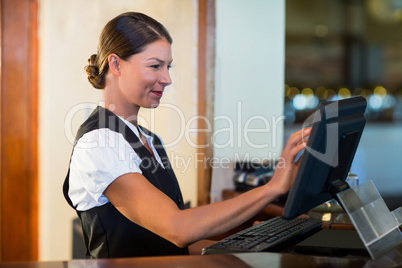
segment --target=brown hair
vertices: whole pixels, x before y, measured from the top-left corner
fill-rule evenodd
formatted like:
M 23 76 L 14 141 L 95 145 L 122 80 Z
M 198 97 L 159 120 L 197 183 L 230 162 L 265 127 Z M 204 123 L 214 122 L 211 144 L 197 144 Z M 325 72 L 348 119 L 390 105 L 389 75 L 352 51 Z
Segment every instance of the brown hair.
M 106 80 L 104 80 L 109 68 L 108 56 L 113 53 L 118 55 L 121 59 L 126 60 L 131 56 L 140 52 L 149 44 L 161 39 L 165 39 L 172 45 L 172 39 L 165 27 L 160 23 L 152 18 L 144 14 L 136 12 L 127 12 L 116 17 L 107 23 L 103 29 L 99 39 L 98 49 L 97 54 L 93 54 L 88 60 L 88 64 L 85 68 L 90 83 L 97 89 L 104 89 Z

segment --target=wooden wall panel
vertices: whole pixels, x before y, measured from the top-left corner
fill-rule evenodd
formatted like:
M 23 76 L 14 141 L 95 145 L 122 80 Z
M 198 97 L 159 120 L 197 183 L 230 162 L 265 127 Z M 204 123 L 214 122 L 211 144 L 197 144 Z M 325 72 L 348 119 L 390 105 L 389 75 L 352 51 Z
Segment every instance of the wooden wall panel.
M 2 256 L 2 247 L 3 249 L 2 243 L 3 239 L 2 238 L 2 229 L 3 223 L 2 225 L 3 219 L 2 214 L 2 199 L 3 195 L 2 194 L 3 190 L 2 183 L 3 182 L 2 175 L 2 160 L 1 162 L 2 156 L 1 157 L 2 148 L 2 141 L 1 143 L 2 137 L 2 120 L 1 111 L 2 105 L 1 107 L 2 98 L 1 94 L 2 90 L 2 63 L 1 65 L 2 59 L 2 39 L 3 41 L 2 34 L 2 6 L 3 4 L 1 0 L 0 2 L 0 261 L 4 260 L 3 259 Z
M 37 91 L 38 53 L 37 30 L 37 0 L 1 0 L 1 58 L 0 133 L 0 213 L 1 217 L 0 244 L 0 256 L 2 261 L 19 261 L 38 260 L 38 207 L 37 202 L 38 198 L 37 167 Z
M 213 107 L 214 99 L 214 85 L 215 63 L 215 0 L 199 0 L 198 3 L 198 116 L 203 119 L 198 119 L 198 145 L 200 146 L 197 150 L 197 178 L 198 187 L 197 196 L 197 205 L 204 205 L 210 203 L 210 196 L 212 172 L 212 168 L 208 165 L 209 161 L 213 156 L 213 148 L 211 142 L 212 132 L 202 131 L 208 128 L 206 122 L 209 122 L 213 129 L 213 117 L 214 111 Z

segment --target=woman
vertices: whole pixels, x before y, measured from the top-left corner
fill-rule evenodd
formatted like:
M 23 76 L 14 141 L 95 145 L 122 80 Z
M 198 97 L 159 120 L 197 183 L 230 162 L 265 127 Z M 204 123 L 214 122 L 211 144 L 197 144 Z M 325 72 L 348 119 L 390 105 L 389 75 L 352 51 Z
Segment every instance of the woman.
M 166 152 L 159 137 L 137 124 L 137 117 L 140 107 L 153 108 L 158 106 L 166 86 L 172 83 L 168 72 L 172 62 L 171 48 L 172 40 L 168 32 L 160 23 L 142 13 L 129 12 L 120 15 L 110 21 L 104 28 L 99 40 L 98 53 L 90 58 L 86 71 L 90 82 L 95 88 L 104 89 L 105 107 L 98 107 L 83 124 L 78 132 L 70 164 L 70 168 L 64 186 L 64 193 L 70 205 L 75 208 L 82 222 L 87 253 L 87 257 L 93 258 L 188 254 L 188 246 L 198 241 L 227 231 L 239 225 L 253 216 L 276 198 L 289 190 L 296 170 L 295 157 L 304 147 L 302 134 L 308 135 L 310 130 L 296 132 L 290 137 L 281 158 L 283 168 L 278 168 L 269 183 L 230 200 L 208 205 L 184 210 L 182 197 L 178 183 L 167 157 Z

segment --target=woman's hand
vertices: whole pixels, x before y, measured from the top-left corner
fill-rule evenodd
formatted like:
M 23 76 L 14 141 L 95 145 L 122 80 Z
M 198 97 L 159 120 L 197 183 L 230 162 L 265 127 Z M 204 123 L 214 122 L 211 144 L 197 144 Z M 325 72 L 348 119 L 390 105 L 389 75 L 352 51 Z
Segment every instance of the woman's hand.
M 304 149 L 306 145 L 307 139 L 311 132 L 311 128 L 306 128 L 292 134 L 289 139 L 285 148 L 283 151 L 276 168 L 274 175 L 269 183 L 270 187 L 275 187 L 278 191 L 279 195 L 285 194 L 290 188 L 294 181 L 301 158 L 295 163 L 295 160 L 300 151 Z

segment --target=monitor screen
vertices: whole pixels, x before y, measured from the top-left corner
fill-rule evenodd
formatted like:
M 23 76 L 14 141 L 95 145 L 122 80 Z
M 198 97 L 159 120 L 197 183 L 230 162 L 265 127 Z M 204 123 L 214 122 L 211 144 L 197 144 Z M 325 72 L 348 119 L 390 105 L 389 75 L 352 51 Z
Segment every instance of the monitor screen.
M 345 181 L 347 177 L 366 122 L 364 115 L 367 103 L 363 97 L 354 97 L 350 98 L 321 104 L 318 108 L 306 121 L 302 127 L 312 127 L 312 129 L 306 147 L 301 157 L 299 167 L 293 184 L 287 199 L 283 214 L 284 218 L 294 218 L 333 198 L 337 199 L 336 193 L 350 188 Z

